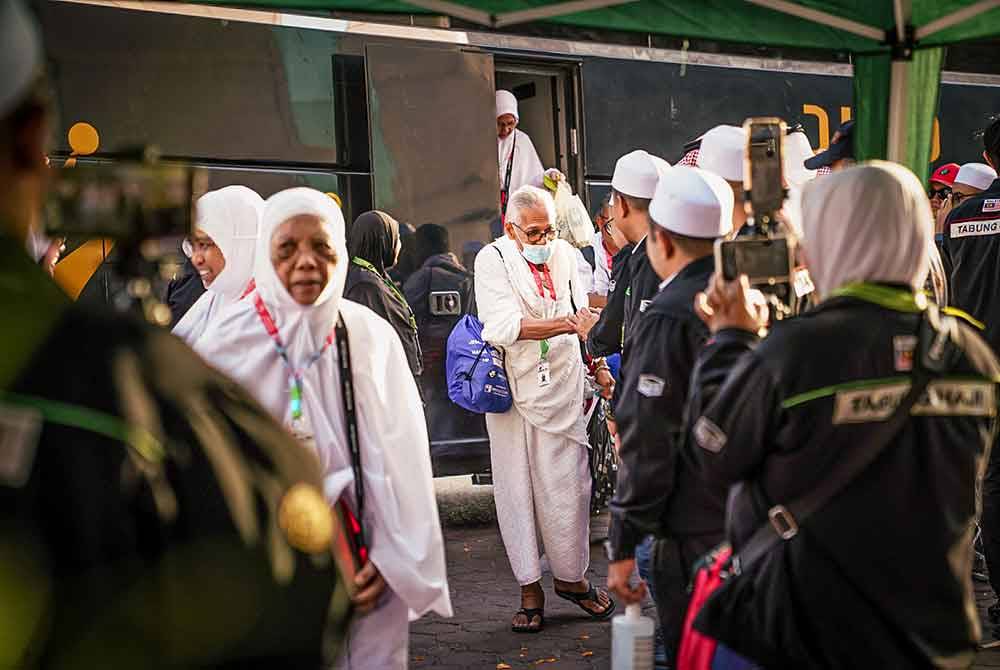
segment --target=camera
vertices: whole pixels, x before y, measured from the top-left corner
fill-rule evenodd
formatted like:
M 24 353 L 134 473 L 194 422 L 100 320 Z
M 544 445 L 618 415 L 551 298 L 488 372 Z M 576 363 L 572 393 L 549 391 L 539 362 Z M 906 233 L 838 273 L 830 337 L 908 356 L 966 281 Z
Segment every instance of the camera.
M 733 280 L 746 274 L 752 287 L 760 290 L 768 297 L 774 319 L 781 319 L 794 313 L 796 306 L 794 267 L 795 239 L 785 234 L 777 217 L 787 195 L 783 177 L 784 139 L 788 130 L 783 120 L 773 117 L 748 118 L 743 125 L 747 138 L 747 146 L 744 159 L 744 196 L 748 217 L 746 228 L 734 239 L 717 241 L 715 245 L 716 270 L 725 280 Z
M 124 311 L 133 309 L 153 323 L 166 326 L 170 320 L 169 310 L 156 299 L 182 260 L 180 249 L 182 241 L 190 235 L 194 218 L 194 199 L 204 191 L 207 184 L 207 171 L 184 164 L 160 162 L 153 148 L 125 152 L 120 160 L 85 159 L 64 164 L 51 163 L 52 181 L 44 213 L 44 231 L 46 236 L 74 241 L 105 240 L 110 264 L 111 302 Z

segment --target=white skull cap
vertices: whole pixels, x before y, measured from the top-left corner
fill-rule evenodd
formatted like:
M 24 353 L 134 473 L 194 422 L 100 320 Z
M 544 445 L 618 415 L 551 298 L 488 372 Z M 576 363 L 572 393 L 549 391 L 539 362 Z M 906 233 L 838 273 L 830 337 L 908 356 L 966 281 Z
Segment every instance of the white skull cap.
M 612 180 L 612 188 L 619 193 L 638 198 L 651 199 L 654 195 L 658 183 L 662 175 L 671 168 L 668 162 L 643 150 L 635 150 L 619 158 L 616 164 Z
M 656 224 L 667 231 L 688 237 L 703 239 L 712 239 L 728 235 L 732 230 L 732 215 L 734 204 L 734 193 L 728 183 L 719 176 L 698 168 L 676 165 L 659 183 L 649 209 L 650 216 Z
M 745 131 L 741 127 L 726 125 L 720 125 L 709 130 L 702 138 L 697 161 L 697 167 L 707 170 L 730 182 L 743 182 L 744 156 L 746 151 L 747 139 Z
M 953 184 L 960 184 L 972 187 L 981 190 L 987 190 L 998 176 L 996 171 L 988 165 L 981 163 L 966 163 L 961 166 Z

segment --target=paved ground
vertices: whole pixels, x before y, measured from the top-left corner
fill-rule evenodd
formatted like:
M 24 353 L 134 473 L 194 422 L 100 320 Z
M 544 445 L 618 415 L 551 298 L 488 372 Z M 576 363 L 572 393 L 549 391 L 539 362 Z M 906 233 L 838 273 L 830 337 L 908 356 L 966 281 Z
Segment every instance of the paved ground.
M 586 620 L 575 606 L 551 595 L 551 579 L 546 576 L 546 630 L 538 635 L 513 634 L 510 630 L 510 619 L 518 604 L 518 594 L 496 525 L 491 486 L 469 486 L 468 478 L 448 478 L 436 480 L 446 542 L 449 577 L 456 616 L 449 620 L 434 616 L 425 617 L 411 627 L 411 668 L 472 668 L 500 670 L 554 666 L 558 668 L 605 669 L 610 667 L 610 623 Z M 591 545 L 591 579 L 603 587 L 606 577 L 606 561 L 600 543 Z M 999 647 L 980 652 L 974 667 L 978 669 L 1000 669 L 1000 651 Z M 984 621 L 986 606 L 993 601 L 988 585 L 977 583 L 977 598 Z M 606 518 L 596 518 L 592 536 L 601 540 L 607 524 Z M 984 638 L 991 641 L 990 626 L 984 624 Z

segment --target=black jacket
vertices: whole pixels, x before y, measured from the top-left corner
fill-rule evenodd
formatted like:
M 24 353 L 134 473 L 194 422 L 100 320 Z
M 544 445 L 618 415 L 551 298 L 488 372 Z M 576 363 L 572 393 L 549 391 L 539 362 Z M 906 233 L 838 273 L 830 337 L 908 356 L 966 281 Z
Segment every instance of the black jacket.
M 622 350 L 624 363 L 630 345 L 630 341 L 634 328 L 652 300 L 658 293 L 661 280 L 652 267 L 646 252 L 647 242 L 645 238 L 636 245 L 634 252 L 629 258 L 630 272 L 629 284 L 626 293 L 626 299 L 624 313 L 624 334 Z
M 611 278 L 606 306 L 602 310 L 598 321 L 589 333 L 587 346 L 591 355 L 597 357 L 608 356 L 621 351 L 623 334 L 625 305 L 627 297 L 627 291 L 631 275 L 628 261 L 635 246 L 630 244 L 621 249 L 613 258 Z
M 165 301 L 171 312 L 172 322 L 171 327 L 175 326 L 206 290 L 202 281 L 191 260 L 187 259 L 180 273 L 173 279 L 169 283 L 166 290 Z
M 708 487 L 695 469 L 681 457 L 679 441 L 691 374 L 698 354 L 709 334 L 706 327 L 693 311 L 694 296 L 705 288 L 714 268 L 713 257 L 707 256 L 691 263 L 681 270 L 654 299 L 633 331 L 628 370 L 621 382 L 622 388 L 616 416 L 621 437 L 620 463 L 614 499 L 611 504 L 612 518 L 609 535 L 615 556 L 624 558 L 633 555 L 635 547 L 646 534 L 682 535 L 722 535 L 726 487 Z
M 433 363 L 443 364 L 448 336 L 456 323 L 466 311 L 470 303 L 472 288 L 472 273 L 462 266 L 452 253 L 433 255 L 407 280 L 403 288 L 404 294 L 415 316 L 425 369 Z M 430 300 L 431 294 L 441 292 L 457 292 L 459 298 L 456 315 L 432 314 Z
M 995 435 L 996 385 L 1000 365 L 981 339 L 965 324 L 952 321 L 971 341 L 949 359 L 946 377 L 934 381 L 928 391 L 936 403 L 918 402 L 913 417 L 886 451 L 831 502 L 808 519 L 791 541 L 781 543 L 744 574 L 726 584 L 699 617 L 699 626 L 724 627 L 727 645 L 769 667 L 822 668 L 898 668 L 935 667 L 934 658 L 970 663 L 979 631 L 970 577 L 977 472 Z M 848 450 L 868 448 L 869 425 L 888 416 L 908 386 L 908 350 L 918 329 L 918 313 L 897 311 L 853 296 L 828 299 L 804 315 L 777 324 L 772 334 L 759 344 L 755 335 L 741 331 L 721 331 L 702 350 L 693 376 L 688 410 L 691 426 L 686 450 L 699 461 L 710 487 L 732 486 L 727 512 L 727 532 L 736 549 L 765 521 L 767 508 L 802 497 Z
M 949 289 L 952 305 L 964 311 L 985 324 L 984 337 L 997 353 L 1000 349 L 1000 279 L 1000 182 L 998 178 L 985 192 L 965 199 L 950 213 L 945 223 L 942 256 L 945 267 L 950 267 Z
M 384 279 L 376 274 L 352 263 L 348 272 L 344 294 L 344 298 L 368 307 L 391 324 L 401 340 L 411 371 L 415 379 L 419 379 L 423 369 L 422 355 L 413 313 L 404 298 L 402 302 L 385 283 L 392 279 Z

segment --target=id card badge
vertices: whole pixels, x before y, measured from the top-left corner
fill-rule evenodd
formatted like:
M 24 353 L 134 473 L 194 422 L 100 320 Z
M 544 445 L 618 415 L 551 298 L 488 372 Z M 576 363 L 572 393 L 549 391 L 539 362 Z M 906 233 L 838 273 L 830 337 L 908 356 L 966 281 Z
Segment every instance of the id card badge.
M 550 362 L 546 359 L 539 360 L 538 369 L 538 383 L 539 387 L 545 387 L 549 385 L 551 381 L 550 370 Z
M 794 289 L 797 297 L 800 298 L 813 292 L 815 288 L 810 276 L 808 270 L 804 268 L 800 268 L 795 272 L 794 279 Z

